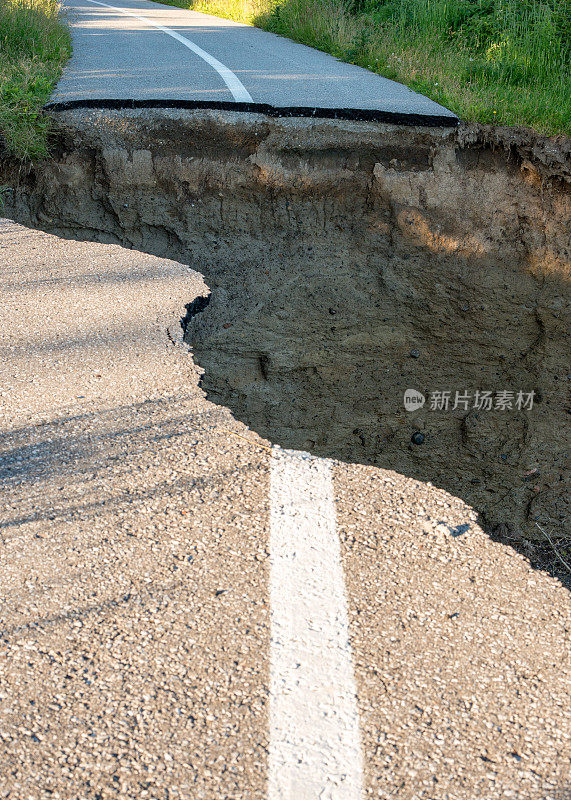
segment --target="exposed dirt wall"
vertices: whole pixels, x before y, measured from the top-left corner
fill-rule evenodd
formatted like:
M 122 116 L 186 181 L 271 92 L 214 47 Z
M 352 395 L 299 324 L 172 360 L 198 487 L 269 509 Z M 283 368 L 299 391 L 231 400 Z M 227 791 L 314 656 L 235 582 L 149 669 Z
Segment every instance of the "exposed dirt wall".
M 341 459 L 377 464 L 438 485 L 471 502 L 495 531 L 519 541 L 540 535 L 536 522 L 558 538 L 565 516 L 564 459 L 569 428 L 566 412 L 570 233 L 570 142 L 482 126 L 462 126 L 459 130 L 402 128 L 376 123 L 299 119 L 271 119 L 259 114 L 149 110 L 110 112 L 77 110 L 59 113 L 55 159 L 25 176 L 4 164 L 4 180 L 16 188 L 5 194 L 6 211 L 20 222 L 66 236 L 115 242 L 186 262 L 204 274 L 212 292 L 211 302 L 191 306 L 186 336 L 204 373 L 203 385 L 210 399 L 230 407 L 236 416 L 273 441 Z M 403 407 L 403 392 L 412 387 L 427 397 L 424 407 L 411 413 Z M 433 392 L 451 392 L 449 410 L 431 410 Z M 476 392 L 491 392 L 492 410 L 474 408 Z M 511 409 L 495 410 L 501 391 L 514 392 Z M 516 408 L 519 392 L 534 393 L 532 408 Z M 471 396 L 453 410 L 455 392 Z

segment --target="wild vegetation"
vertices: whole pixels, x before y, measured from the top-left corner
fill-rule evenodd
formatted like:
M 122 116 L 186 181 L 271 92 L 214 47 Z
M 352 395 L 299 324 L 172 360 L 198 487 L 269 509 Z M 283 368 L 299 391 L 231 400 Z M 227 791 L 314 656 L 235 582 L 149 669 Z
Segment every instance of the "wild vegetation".
M 231 18 L 261 27 L 314 47 L 403 83 L 453 110 L 463 119 L 487 123 L 528 126 L 547 134 L 571 134 L 571 17 L 567 0 L 163 0 L 171 4 Z
M 65 63 L 71 52 L 71 41 L 68 29 L 62 22 L 59 3 L 54 0 L 0 0 L 0 143 L 9 152 L 25 160 L 32 160 L 46 156 L 49 120 L 41 114 L 41 108 L 48 99 Z

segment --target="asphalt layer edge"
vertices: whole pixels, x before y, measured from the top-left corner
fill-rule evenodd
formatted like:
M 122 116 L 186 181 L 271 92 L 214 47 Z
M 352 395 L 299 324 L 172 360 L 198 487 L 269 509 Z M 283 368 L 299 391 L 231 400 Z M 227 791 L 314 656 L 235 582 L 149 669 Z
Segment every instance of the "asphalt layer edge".
M 457 116 L 413 114 L 376 110 L 341 108 L 291 107 L 277 107 L 269 104 L 225 101 L 205 101 L 153 99 L 140 100 L 134 99 L 82 99 L 78 100 L 49 103 L 44 106 L 44 112 L 60 112 L 76 109 L 95 109 L 128 110 L 149 108 L 153 109 L 174 109 L 195 110 L 206 109 L 264 114 L 271 117 L 297 117 L 379 122 L 405 126 L 442 127 L 453 128 L 458 126 L 460 122 Z

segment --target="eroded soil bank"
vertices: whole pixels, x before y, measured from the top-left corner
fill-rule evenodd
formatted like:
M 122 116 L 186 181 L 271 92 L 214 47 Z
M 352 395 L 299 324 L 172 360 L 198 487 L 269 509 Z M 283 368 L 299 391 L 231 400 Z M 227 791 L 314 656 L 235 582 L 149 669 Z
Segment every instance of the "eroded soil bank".
M 203 386 L 210 400 L 229 406 L 237 417 L 276 443 L 341 459 L 379 465 L 440 486 L 473 504 L 490 530 L 515 543 L 543 537 L 536 523 L 558 542 L 565 523 L 566 381 L 567 377 L 570 231 L 570 145 L 527 133 L 471 126 L 453 130 L 402 128 L 376 123 L 298 119 L 271 119 L 258 114 L 169 110 L 105 111 L 76 110 L 57 113 L 56 158 L 26 176 L 7 163 L 3 168 L 5 214 L 25 224 L 67 237 L 113 242 L 182 261 L 203 273 L 212 291 L 211 301 L 194 303 L 187 315 L 186 338 L 204 371 Z M 402 394 L 411 388 L 427 397 L 423 409 L 405 411 Z M 450 392 L 449 409 L 432 409 L 435 392 Z M 534 393 L 532 407 L 517 408 L 518 393 Z M 502 392 L 511 392 L 512 408 L 498 409 Z M 453 410 L 456 392 L 463 396 Z

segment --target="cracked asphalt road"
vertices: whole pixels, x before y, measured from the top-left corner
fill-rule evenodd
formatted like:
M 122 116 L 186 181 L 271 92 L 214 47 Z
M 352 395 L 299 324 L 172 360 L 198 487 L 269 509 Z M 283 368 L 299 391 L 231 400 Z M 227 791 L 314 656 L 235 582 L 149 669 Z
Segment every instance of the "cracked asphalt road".
M 199 372 L 181 341 L 178 321 L 186 303 L 205 290 L 201 277 L 182 265 L 117 247 L 65 241 L 5 221 L 0 224 L 0 260 L 2 292 L 1 430 L 0 797 L 12 800 L 166 798 L 266 798 L 269 738 L 270 613 L 269 580 L 269 467 L 272 446 L 205 399 L 198 385 Z M 570 655 L 571 607 L 569 593 L 552 577 L 532 569 L 522 556 L 490 539 L 478 528 L 475 511 L 443 491 L 383 469 L 333 462 L 334 494 L 347 596 L 364 765 L 364 797 L 406 800 L 562 800 L 571 796 Z

